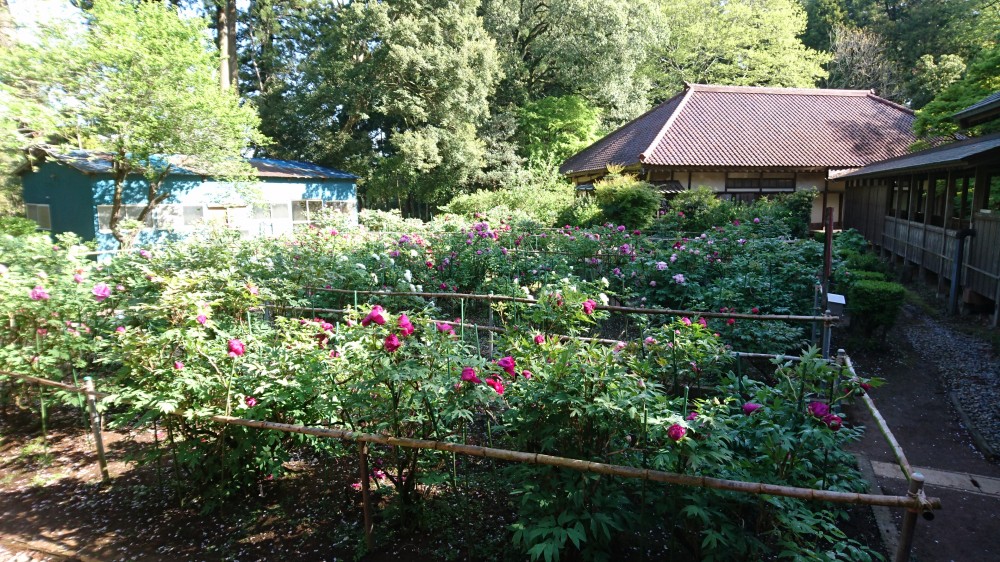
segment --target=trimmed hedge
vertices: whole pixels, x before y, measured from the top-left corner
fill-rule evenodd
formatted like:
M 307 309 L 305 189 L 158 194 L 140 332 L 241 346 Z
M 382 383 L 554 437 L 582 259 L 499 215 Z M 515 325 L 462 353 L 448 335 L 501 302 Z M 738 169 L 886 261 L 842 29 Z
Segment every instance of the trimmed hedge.
M 871 337 L 877 329 L 881 329 L 883 337 L 895 323 L 905 299 L 905 289 L 901 284 L 893 282 L 862 279 L 853 283 L 849 289 L 847 305 L 853 320 L 866 337 Z

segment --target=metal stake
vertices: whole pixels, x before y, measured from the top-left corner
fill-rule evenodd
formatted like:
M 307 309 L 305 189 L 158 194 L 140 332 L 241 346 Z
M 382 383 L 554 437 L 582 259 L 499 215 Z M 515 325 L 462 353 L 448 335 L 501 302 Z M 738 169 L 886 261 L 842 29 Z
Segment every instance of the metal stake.
M 108 470 L 101 430 L 101 421 L 96 406 L 96 402 L 95 389 L 92 377 L 86 376 L 84 380 L 88 410 L 90 414 L 90 421 L 98 457 L 98 460 L 103 482 L 110 483 L 110 476 Z
M 360 469 L 363 511 L 365 543 L 368 551 L 371 552 L 374 548 L 373 535 L 372 537 L 373 526 L 370 499 L 370 488 L 368 466 L 368 443 L 363 442 L 359 444 Z

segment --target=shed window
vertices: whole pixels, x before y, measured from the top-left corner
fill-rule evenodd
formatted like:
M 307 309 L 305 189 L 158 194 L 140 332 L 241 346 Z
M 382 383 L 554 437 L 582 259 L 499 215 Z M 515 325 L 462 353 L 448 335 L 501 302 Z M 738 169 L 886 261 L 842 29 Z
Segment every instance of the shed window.
M 782 173 L 759 173 L 731 172 L 727 174 L 725 185 L 725 191 L 733 193 L 748 193 L 762 195 L 770 193 L 791 192 L 795 190 L 795 179 L 794 174 Z M 751 200 L 755 197 L 739 196 L 735 199 L 746 200 Z
M 103 232 L 110 232 L 111 213 L 113 205 L 98 205 L 97 208 L 99 230 Z M 119 216 L 120 220 L 137 220 L 146 205 L 123 205 L 119 211 Z M 154 228 L 154 219 L 155 209 L 154 212 L 146 216 L 143 222 L 145 228 Z
M 26 204 L 25 207 L 27 218 L 37 223 L 39 228 L 43 230 L 51 230 L 51 224 L 50 205 L 46 204 Z
M 183 206 L 182 215 L 183 225 L 186 227 L 196 226 L 204 222 L 205 216 L 205 210 L 203 206 L 186 205 Z
M 307 223 L 316 219 L 323 207 L 323 200 L 298 200 L 292 202 L 292 219 L 294 224 Z
M 291 219 L 291 213 L 289 203 L 276 203 L 254 206 L 252 215 L 254 220 L 267 221 L 286 221 Z

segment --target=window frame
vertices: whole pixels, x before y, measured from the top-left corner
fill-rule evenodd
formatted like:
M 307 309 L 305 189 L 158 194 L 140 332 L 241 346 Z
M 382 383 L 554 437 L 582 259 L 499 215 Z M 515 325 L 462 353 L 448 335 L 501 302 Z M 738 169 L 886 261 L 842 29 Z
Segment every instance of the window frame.
M 38 225 L 39 230 L 52 231 L 51 210 L 51 204 L 28 203 L 24 203 L 25 209 L 25 217 L 33 221 Z M 39 214 L 43 209 L 47 220 L 47 226 L 44 225 L 39 219 L 41 215 Z

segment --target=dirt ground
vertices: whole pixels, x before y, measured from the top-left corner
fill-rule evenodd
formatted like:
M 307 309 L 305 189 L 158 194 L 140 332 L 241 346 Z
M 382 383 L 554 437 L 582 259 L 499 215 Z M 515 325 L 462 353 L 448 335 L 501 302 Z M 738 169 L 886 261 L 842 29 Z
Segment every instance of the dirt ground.
M 47 441 L 41 441 L 36 409 L 0 417 L 0 558 L 0 562 L 150 560 L 355 560 L 359 554 L 360 494 L 351 489 L 357 469 L 349 464 L 320 465 L 309 459 L 296 459 L 290 478 L 260 483 L 260 490 L 220 517 L 202 517 L 195 506 L 179 507 L 151 467 L 138 469 L 126 461 L 141 447 L 149 447 L 154 436 L 148 431 L 135 435 L 105 432 L 115 486 L 101 486 L 91 441 L 80 411 L 56 410 L 50 420 Z M 914 466 L 1000 479 L 1000 467 L 977 451 L 946 394 L 932 362 L 916 354 L 897 327 L 880 349 L 851 351 L 846 330 L 835 334 L 835 346 L 847 348 L 860 374 L 885 378 L 887 384 L 871 393 Z M 927 495 L 941 498 L 943 505 L 933 521 L 918 520 L 912 560 L 919 562 L 1000 560 L 1000 496 L 927 484 Z M 404 541 L 362 560 L 434 560 L 454 544 L 476 544 L 479 553 L 449 551 L 449 559 L 482 560 L 491 547 L 487 540 L 461 537 L 464 528 L 475 534 L 483 527 L 504 528 L 512 522 L 512 513 L 478 513 L 474 504 L 454 508 L 450 519 L 434 523 L 440 528 L 423 530 L 427 538 L 419 556 Z M 849 421 L 869 427 L 865 437 L 855 448 L 864 462 L 887 467 L 895 461 L 864 407 L 849 409 Z M 876 519 L 868 508 L 856 508 L 844 531 L 871 546 L 879 539 Z M 906 494 L 906 481 L 884 473 L 872 474 L 873 491 L 896 495 Z M 908 305 L 899 325 L 934 321 L 922 309 Z M 886 509 L 884 519 L 898 528 L 902 513 Z M 469 526 L 469 520 L 486 519 L 478 528 Z M 429 536 L 447 537 L 438 545 Z M 490 503 L 502 506 L 502 497 Z

